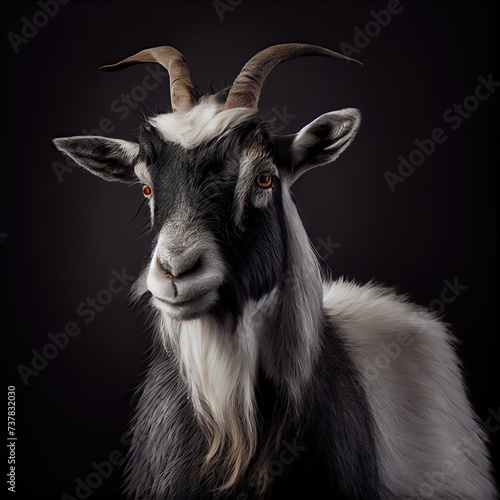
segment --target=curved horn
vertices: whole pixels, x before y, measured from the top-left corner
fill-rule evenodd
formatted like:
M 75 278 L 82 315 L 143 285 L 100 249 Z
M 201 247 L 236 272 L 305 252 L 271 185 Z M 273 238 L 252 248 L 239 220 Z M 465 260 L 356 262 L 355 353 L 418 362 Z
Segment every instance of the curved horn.
M 243 68 L 233 84 L 226 101 L 225 109 L 229 109 L 239 107 L 256 108 L 264 80 L 275 66 L 284 61 L 305 56 L 324 56 L 333 57 L 356 62 L 360 64 L 360 62 L 343 55 L 319 46 L 295 43 L 275 45 L 263 50 L 250 59 Z
M 189 69 L 186 61 L 182 54 L 171 46 L 161 46 L 153 48 L 146 49 L 115 64 L 102 66 L 100 69 L 106 71 L 116 71 L 137 63 L 154 62 L 158 63 L 165 67 L 169 73 L 170 79 L 170 88 L 172 108 L 174 112 L 179 109 L 186 110 L 190 109 L 197 101 L 195 90 L 191 80 Z

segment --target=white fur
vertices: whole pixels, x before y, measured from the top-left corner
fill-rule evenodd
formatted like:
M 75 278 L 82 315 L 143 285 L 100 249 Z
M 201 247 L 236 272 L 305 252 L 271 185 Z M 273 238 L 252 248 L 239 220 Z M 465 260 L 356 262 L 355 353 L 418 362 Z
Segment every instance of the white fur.
M 255 113 L 255 110 L 251 110 L 247 108 L 235 108 L 224 111 L 224 105 L 215 102 L 210 98 L 206 98 L 197 105 L 187 112 L 183 112 L 169 113 L 158 115 L 150 119 L 150 123 L 157 128 L 165 140 L 179 144 L 187 149 L 191 149 L 224 133 L 228 128 L 236 125 Z
M 290 266 L 286 280 L 288 281 L 287 286 L 293 288 L 296 302 L 295 306 L 300 313 L 296 318 L 298 331 L 303 333 L 300 339 L 301 346 L 294 349 L 300 349 L 300 356 L 294 355 L 300 362 L 299 370 L 301 374 L 300 378 L 294 376 L 290 378 L 289 385 L 295 393 L 299 395 L 302 389 L 295 385 L 300 381 L 305 384 L 312 375 L 313 366 L 318 354 L 320 347 L 317 333 L 320 329 L 319 320 L 321 316 L 321 290 L 320 271 L 317 259 L 312 251 L 310 242 L 290 193 L 289 189 L 283 189 L 283 203 L 286 216 L 290 242 L 289 253 Z
M 362 378 L 376 425 L 377 448 L 383 482 L 398 499 L 416 499 L 425 498 L 487 500 L 495 498 L 494 487 L 486 477 L 490 468 L 485 448 L 483 431 L 474 421 L 474 414 L 466 397 L 457 357 L 452 346 L 453 340 L 443 324 L 429 312 L 382 288 L 368 285 L 363 287 L 341 280 L 324 285 L 324 307 L 346 342 Z
M 125 140 L 117 139 L 112 139 L 119 144 L 126 157 L 128 161 L 133 162 L 135 161 L 139 153 L 139 144 Z
M 182 374 L 188 386 L 189 393 L 198 418 L 207 436 L 210 447 L 206 460 L 207 467 L 217 459 L 227 467 L 224 488 L 232 486 L 248 465 L 255 451 L 257 442 L 257 424 L 254 389 L 257 367 L 257 346 L 255 317 L 270 297 L 266 296 L 257 302 L 249 302 L 245 307 L 239 322 L 234 332 L 230 322 L 224 325 L 219 324 L 210 314 L 197 319 L 177 322 L 164 313 L 162 315 L 162 334 L 171 338 L 171 345 L 176 347 Z
M 134 169 L 134 173 L 138 178 L 140 182 L 147 185 L 151 187 L 152 186 L 152 182 L 147 166 L 145 162 L 139 162 L 135 165 Z

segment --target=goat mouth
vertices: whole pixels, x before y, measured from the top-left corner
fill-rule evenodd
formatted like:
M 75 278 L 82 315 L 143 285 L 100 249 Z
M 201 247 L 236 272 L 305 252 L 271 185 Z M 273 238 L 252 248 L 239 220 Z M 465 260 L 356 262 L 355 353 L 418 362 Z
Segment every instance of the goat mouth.
M 153 294 L 157 307 L 166 312 L 170 316 L 175 319 L 191 319 L 195 317 L 198 317 L 208 312 L 209 310 L 218 299 L 218 293 L 216 289 L 211 289 L 200 294 L 192 298 L 184 300 L 180 297 L 171 300 L 163 298 Z
M 195 298 L 184 300 L 177 299 L 171 300 L 166 299 L 155 296 L 155 299 L 159 300 L 161 302 L 169 305 L 170 306 L 177 306 L 179 307 L 188 305 L 196 302 L 209 292 L 205 292 Z

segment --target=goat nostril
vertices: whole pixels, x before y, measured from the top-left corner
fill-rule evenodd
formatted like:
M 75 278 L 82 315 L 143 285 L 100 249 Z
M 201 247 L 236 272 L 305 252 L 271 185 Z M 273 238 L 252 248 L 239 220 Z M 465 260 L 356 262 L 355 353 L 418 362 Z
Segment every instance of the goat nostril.
M 172 262 L 168 263 L 157 256 L 156 258 L 156 262 L 159 268 L 169 279 L 173 281 L 177 279 L 193 273 L 202 267 L 202 258 L 198 257 L 194 259 L 184 258 L 173 258 Z
M 173 279 L 174 277 L 169 266 L 162 262 L 160 258 L 157 256 L 156 258 L 157 264 L 164 272 L 170 279 Z

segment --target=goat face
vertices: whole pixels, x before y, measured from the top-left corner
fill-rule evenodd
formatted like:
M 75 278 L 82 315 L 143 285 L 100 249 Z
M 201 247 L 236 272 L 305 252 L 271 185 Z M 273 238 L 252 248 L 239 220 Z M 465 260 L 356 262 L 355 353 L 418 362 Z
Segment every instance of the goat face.
M 257 300 L 274 288 L 283 275 L 287 247 L 295 235 L 289 231 L 284 200 L 292 183 L 305 171 L 315 166 L 333 161 L 350 143 L 359 127 L 360 115 L 356 109 L 347 109 L 323 115 L 296 134 L 287 136 L 273 136 L 255 108 L 243 105 L 227 106 L 236 97 L 225 91 L 193 101 L 177 88 L 182 99 L 172 97 L 174 112 L 151 117 L 141 126 L 137 142 L 89 136 L 55 139 L 55 145 L 81 165 L 102 178 L 130 183 L 139 182 L 150 204 L 155 240 L 151 259 L 147 272 L 147 286 L 157 307 L 173 319 L 182 320 L 196 318 L 210 311 L 220 317 L 238 314 L 247 299 Z
M 236 312 L 245 297 L 257 298 L 271 290 L 280 275 L 283 261 L 283 227 L 281 201 L 281 187 L 272 144 L 263 124 L 253 116 L 235 126 L 222 135 L 189 149 L 178 143 L 164 139 L 160 118 L 150 120 L 159 128 L 149 124 L 142 127 L 139 139 L 139 166 L 135 170 L 149 197 L 153 227 L 157 234 L 147 277 L 147 285 L 153 296 L 156 306 L 175 319 L 187 319 L 199 316 L 210 310 L 224 316 L 228 310 Z M 192 116 L 201 113 L 205 104 L 200 104 L 200 109 L 191 110 Z M 185 117 L 178 113 L 173 122 L 183 121 Z M 241 115 L 249 115 L 246 109 Z

